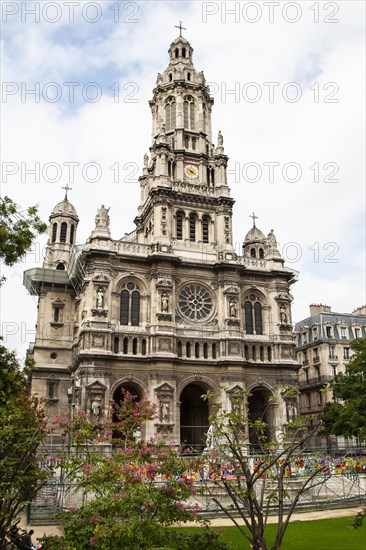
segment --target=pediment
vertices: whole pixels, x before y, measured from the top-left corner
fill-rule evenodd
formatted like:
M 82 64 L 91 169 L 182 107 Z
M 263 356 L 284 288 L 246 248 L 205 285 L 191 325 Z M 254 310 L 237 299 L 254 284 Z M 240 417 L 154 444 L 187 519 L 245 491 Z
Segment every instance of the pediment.
M 100 382 L 99 381 L 95 381 L 87 386 L 86 387 L 87 391 L 98 391 L 103 392 L 106 390 L 106 386 Z
M 173 393 L 175 390 L 175 388 L 169 384 L 168 383 L 164 383 L 162 384 L 156 388 L 155 389 L 154 391 L 158 393 Z

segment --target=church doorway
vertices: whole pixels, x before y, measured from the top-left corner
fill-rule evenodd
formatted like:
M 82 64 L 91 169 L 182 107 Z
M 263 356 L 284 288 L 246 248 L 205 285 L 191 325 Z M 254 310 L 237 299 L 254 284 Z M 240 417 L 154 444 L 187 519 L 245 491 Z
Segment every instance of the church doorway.
M 180 410 L 180 427 L 181 445 L 183 450 L 188 449 L 197 452 L 202 452 L 206 445 L 206 436 L 209 426 L 209 410 L 207 402 L 200 397 L 209 389 L 198 384 L 192 383 L 183 388 L 180 398 L 181 405 Z
M 267 424 L 263 434 L 268 439 L 271 435 L 271 421 L 272 423 L 271 413 L 272 409 L 270 405 L 270 398 L 272 395 L 270 391 L 266 389 L 255 389 L 250 392 L 251 394 L 248 398 L 248 417 L 250 422 L 252 423 L 259 419 Z M 259 438 L 261 434 L 256 428 L 249 427 L 249 440 L 251 452 L 259 452 L 261 449 L 260 439 Z
M 113 409 L 124 401 L 126 392 L 129 392 L 132 396 L 136 396 L 134 402 L 140 402 L 143 398 L 143 394 L 140 388 L 136 384 L 128 382 L 129 383 L 124 383 L 117 387 L 113 394 Z M 121 434 L 118 430 L 113 430 L 113 439 L 118 439 L 122 437 Z M 144 426 L 140 426 L 136 431 L 137 436 L 140 431 L 140 437 L 144 434 L 145 428 Z M 118 422 L 118 415 L 114 412 L 112 415 L 112 422 Z

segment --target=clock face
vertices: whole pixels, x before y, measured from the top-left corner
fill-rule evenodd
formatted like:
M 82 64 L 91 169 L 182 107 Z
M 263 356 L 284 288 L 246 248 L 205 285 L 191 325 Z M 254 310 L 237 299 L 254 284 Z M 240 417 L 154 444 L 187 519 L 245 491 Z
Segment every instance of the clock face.
M 184 169 L 184 173 L 188 178 L 193 179 L 199 178 L 198 177 L 199 174 L 198 167 L 190 164 L 187 164 Z

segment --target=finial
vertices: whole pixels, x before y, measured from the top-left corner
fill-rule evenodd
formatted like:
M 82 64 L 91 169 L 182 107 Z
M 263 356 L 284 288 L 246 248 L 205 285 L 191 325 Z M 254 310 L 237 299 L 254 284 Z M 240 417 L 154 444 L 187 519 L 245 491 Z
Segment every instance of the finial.
M 65 190 L 65 200 L 69 199 L 68 198 L 67 194 L 69 193 L 67 192 L 73 189 L 70 187 L 69 186 L 68 182 L 64 187 L 61 188 Z
M 182 26 L 182 22 L 181 20 L 179 26 L 175 26 L 176 29 L 177 27 L 180 31 L 180 37 L 182 37 L 182 30 L 188 30 Z
M 254 213 L 253 211 L 252 215 L 248 216 L 252 218 L 253 222 L 253 228 L 256 228 L 255 220 L 259 218 L 254 214 Z

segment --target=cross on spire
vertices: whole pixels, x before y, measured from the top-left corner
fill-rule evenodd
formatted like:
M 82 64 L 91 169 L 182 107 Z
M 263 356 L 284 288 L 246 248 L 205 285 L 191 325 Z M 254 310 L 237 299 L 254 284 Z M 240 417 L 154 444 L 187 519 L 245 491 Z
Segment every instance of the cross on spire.
M 255 220 L 259 218 L 254 214 L 254 211 L 251 216 L 250 214 L 249 217 L 251 217 L 253 221 L 253 228 L 255 228 L 256 227 Z
M 181 20 L 179 26 L 175 26 L 176 29 L 177 27 L 180 31 L 180 37 L 182 37 L 182 30 L 188 30 L 182 26 L 182 22 Z
M 68 182 L 64 187 L 61 188 L 65 190 L 65 199 L 69 198 L 67 197 L 68 191 L 72 190 L 73 189 L 69 186 Z

